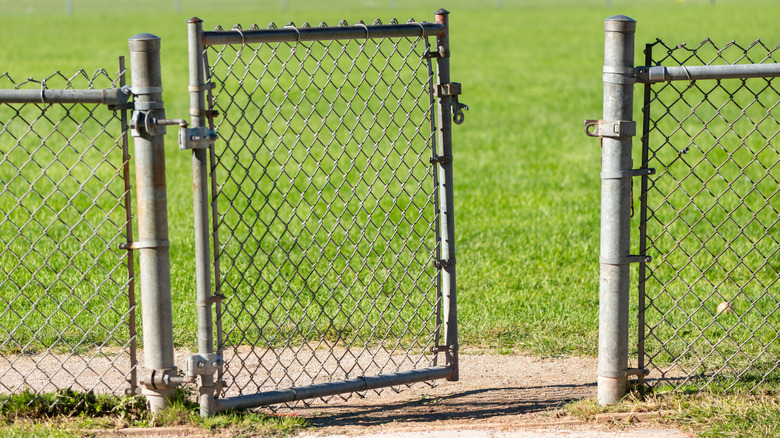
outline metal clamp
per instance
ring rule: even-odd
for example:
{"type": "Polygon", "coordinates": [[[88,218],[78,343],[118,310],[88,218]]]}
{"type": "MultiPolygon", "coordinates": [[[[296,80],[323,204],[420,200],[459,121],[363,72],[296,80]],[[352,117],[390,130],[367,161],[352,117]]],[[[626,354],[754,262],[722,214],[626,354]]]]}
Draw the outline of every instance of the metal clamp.
{"type": "Polygon", "coordinates": [[[208,354],[196,354],[187,356],[185,367],[185,375],[190,378],[195,378],[201,375],[214,375],[223,364],[223,357],[214,353],[210,353],[208,354]]]}
{"type": "Polygon", "coordinates": [[[188,128],[186,126],[179,129],[179,146],[180,150],[206,149],[210,147],[218,137],[215,131],[204,127],[188,128]]]}
{"type": "Polygon", "coordinates": [[[623,120],[585,120],[584,125],[585,134],[591,137],[608,137],[615,138],[632,137],[636,135],[636,122],[623,120]]]}
{"type": "Polygon", "coordinates": [[[160,389],[187,383],[193,383],[195,378],[180,376],[177,375],[177,368],[160,369],[142,369],[140,376],[140,384],[152,389],[160,389]]]}

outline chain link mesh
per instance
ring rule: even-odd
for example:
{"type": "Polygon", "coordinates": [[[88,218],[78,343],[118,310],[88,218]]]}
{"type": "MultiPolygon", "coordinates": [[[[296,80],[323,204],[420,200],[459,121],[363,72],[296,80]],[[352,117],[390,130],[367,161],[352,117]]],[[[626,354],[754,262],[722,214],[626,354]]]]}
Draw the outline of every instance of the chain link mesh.
{"type": "MultiPolygon", "coordinates": [[[[780,334],[780,293],[778,289],[780,238],[780,148],[777,143],[780,130],[780,88],[775,78],[674,81],[652,85],[645,103],[644,166],[658,171],[646,180],[647,190],[641,196],[645,205],[645,250],[654,260],[645,267],[644,290],[644,351],[648,365],[661,371],[660,381],[678,387],[729,389],[739,387],[753,390],[780,378],[780,334]]],[[[719,49],[709,38],[695,47],[667,45],[660,40],[648,46],[650,65],[677,66],[776,63],[777,50],[757,41],[744,47],[733,42],[719,49]]]]}
{"type": "MultiPolygon", "coordinates": [[[[135,344],[132,254],[119,248],[120,243],[128,242],[132,232],[127,210],[129,187],[127,180],[128,153],[124,139],[126,129],[122,114],[93,104],[0,103],[0,300],[0,393],[47,392],[68,388],[81,391],[120,394],[135,387],[135,344]]],[[[41,81],[29,79],[17,82],[8,74],[0,75],[0,88],[11,90],[50,89],[88,89],[118,87],[121,82],[102,70],[90,75],[82,70],[72,76],[56,73],[41,81]]]]}
{"type": "Polygon", "coordinates": [[[214,89],[210,104],[220,115],[216,128],[219,136],[213,160],[216,271],[218,292],[226,296],[222,309],[223,345],[219,346],[226,362],[224,395],[230,396],[430,366],[436,362],[435,348],[441,328],[437,270],[432,263],[438,258],[436,199],[438,195],[431,157],[434,146],[432,75],[426,37],[211,46],[206,49],[214,89]]]}

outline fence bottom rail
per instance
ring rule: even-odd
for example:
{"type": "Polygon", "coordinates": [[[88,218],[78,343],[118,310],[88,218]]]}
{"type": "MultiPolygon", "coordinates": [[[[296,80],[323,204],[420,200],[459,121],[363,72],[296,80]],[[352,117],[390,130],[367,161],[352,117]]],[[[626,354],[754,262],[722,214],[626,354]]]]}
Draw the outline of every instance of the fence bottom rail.
{"type": "Polygon", "coordinates": [[[447,378],[455,374],[455,368],[441,366],[373,376],[368,376],[345,380],[277,390],[255,394],[219,399],[215,401],[217,413],[237,409],[248,409],[267,405],[285,403],[314,398],[381,388],[447,378]]]}

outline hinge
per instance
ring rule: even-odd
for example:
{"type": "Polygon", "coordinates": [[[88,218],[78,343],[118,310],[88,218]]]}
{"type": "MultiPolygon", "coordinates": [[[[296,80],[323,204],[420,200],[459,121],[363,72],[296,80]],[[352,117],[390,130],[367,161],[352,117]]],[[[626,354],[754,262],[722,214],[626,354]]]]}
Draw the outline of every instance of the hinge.
{"type": "Polygon", "coordinates": [[[451,155],[443,155],[439,156],[435,156],[430,158],[429,161],[431,164],[435,164],[452,163],[453,161],[453,156],[451,155]]]}
{"type": "Polygon", "coordinates": [[[191,128],[183,127],[179,131],[179,146],[180,150],[206,149],[210,147],[218,137],[215,131],[204,127],[191,128]]]}
{"type": "Polygon", "coordinates": [[[636,122],[624,120],[585,120],[584,128],[585,130],[585,134],[592,137],[608,137],[615,138],[632,137],[636,135],[636,122]]]}
{"type": "Polygon", "coordinates": [[[432,51],[425,54],[423,56],[424,59],[447,58],[451,55],[449,51],[445,51],[441,50],[443,51],[432,51]]]}
{"type": "Polygon", "coordinates": [[[197,304],[198,307],[207,307],[216,303],[220,302],[225,299],[225,296],[221,294],[216,294],[207,299],[198,301],[197,304]]]}
{"type": "Polygon", "coordinates": [[[434,353],[445,352],[449,351],[449,348],[446,346],[440,345],[430,346],[430,353],[434,353]]]}
{"type": "Polygon", "coordinates": [[[442,260],[434,260],[432,265],[438,269],[449,266],[455,266],[456,264],[456,260],[457,259],[453,258],[452,259],[442,260]]]}

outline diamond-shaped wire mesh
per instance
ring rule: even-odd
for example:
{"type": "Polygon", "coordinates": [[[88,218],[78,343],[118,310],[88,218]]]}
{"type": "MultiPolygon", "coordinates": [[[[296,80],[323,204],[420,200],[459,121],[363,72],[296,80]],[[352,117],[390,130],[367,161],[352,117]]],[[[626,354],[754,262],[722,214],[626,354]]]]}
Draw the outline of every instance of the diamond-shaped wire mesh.
{"type": "MultiPolygon", "coordinates": [[[[128,199],[127,170],[128,154],[123,136],[126,129],[121,114],[95,104],[0,103],[0,295],[0,393],[49,392],[64,388],[122,395],[126,389],[135,387],[135,349],[132,256],[118,247],[132,234],[126,209],[128,199]]],[[[101,70],[91,75],[81,71],[72,76],[56,73],[41,81],[29,79],[17,82],[8,74],[0,75],[0,88],[9,90],[72,89],[93,89],[119,87],[120,81],[101,70]]]]}
{"type": "MultiPolygon", "coordinates": [[[[654,258],[646,267],[644,347],[648,366],[661,370],[661,381],[679,387],[731,389],[737,387],[754,389],[780,378],[780,293],[778,279],[780,272],[780,137],[780,88],[773,78],[684,81],[653,84],[645,108],[646,167],[658,169],[655,175],[648,177],[647,192],[641,195],[646,203],[646,254],[654,258]]],[[[667,45],[660,40],[648,47],[653,65],[676,66],[776,63],[777,50],[758,41],[744,47],[732,42],[721,49],[708,39],[695,47],[667,45]]]]}
{"type": "Polygon", "coordinates": [[[219,136],[213,163],[217,279],[219,292],[226,296],[222,312],[225,395],[229,396],[431,366],[437,360],[432,348],[438,343],[440,304],[437,269],[432,265],[438,254],[436,198],[436,180],[430,159],[434,145],[432,75],[426,37],[211,46],[206,49],[214,89],[210,104],[220,115],[215,124],[219,136]]]}

